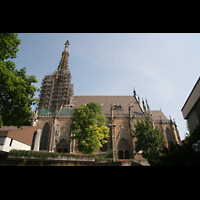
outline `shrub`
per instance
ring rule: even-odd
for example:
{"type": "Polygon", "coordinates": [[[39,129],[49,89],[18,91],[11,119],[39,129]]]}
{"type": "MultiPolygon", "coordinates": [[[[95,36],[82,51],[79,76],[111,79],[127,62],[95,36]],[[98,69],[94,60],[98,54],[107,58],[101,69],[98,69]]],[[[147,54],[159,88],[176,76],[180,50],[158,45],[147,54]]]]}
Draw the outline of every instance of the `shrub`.
{"type": "Polygon", "coordinates": [[[9,156],[18,157],[30,157],[28,158],[32,157],[44,159],[47,158],[58,158],[59,156],[66,157],[72,157],[70,156],[77,157],[93,157],[93,156],[86,154],[78,154],[66,153],[50,152],[35,151],[19,150],[12,150],[9,152],[9,156]]]}

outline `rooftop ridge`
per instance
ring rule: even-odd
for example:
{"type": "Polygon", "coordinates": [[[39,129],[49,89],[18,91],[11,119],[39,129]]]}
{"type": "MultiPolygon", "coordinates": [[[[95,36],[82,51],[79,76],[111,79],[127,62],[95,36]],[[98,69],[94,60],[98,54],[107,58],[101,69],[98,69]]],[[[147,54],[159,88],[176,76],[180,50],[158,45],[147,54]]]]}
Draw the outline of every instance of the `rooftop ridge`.
{"type": "MultiPolygon", "coordinates": [[[[21,128],[19,127],[18,129],[17,126],[3,126],[0,128],[0,132],[3,131],[4,132],[9,131],[13,131],[20,130],[21,128]]],[[[22,128],[23,129],[29,128],[34,126],[22,126],[22,128]]]]}

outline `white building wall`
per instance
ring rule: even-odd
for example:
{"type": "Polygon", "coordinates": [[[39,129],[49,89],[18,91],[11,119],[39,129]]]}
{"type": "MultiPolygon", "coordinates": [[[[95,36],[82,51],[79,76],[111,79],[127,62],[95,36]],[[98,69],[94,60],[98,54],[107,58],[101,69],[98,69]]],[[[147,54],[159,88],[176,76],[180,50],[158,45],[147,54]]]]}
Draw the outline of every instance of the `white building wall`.
{"type": "Polygon", "coordinates": [[[190,131],[193,132],[195,128],[199,123],[199,121],[196,113],[194,109],[192,109],[192,110],[189,114],[187,119],[189,124],[190,131]]]}
{"type": "Polygon", "coordinates": [[[192,91],[189,96],[187,100],[186,101],[186,102],[181,110],[184,118],[185,120],[186,118],[190,112],[191,110],[198,100],[200,96],[200,81],[199,83],[200,78],[199,78],[192,90],[192,91]]]}
{"type": "Polygon", "coordinates": [[[4,141],[4,144],[2,145],[0,145],[0,151],[8,152],[13,149],[22,150],[31,150],[31,146],[25,144],[20,142],[13,139],[11,146],[9,146],[11,141],[11,138],[7,137],[6,137],[4,141]]]}

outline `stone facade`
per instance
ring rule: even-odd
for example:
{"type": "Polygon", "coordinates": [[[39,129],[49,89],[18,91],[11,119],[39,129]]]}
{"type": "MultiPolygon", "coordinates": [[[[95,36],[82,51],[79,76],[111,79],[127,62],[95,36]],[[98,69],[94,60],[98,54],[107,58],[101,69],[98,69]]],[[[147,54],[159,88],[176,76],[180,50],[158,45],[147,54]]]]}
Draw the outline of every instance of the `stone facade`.
{"type": "Polygon", "coordinates": [[[154,125],[161,129],[161,134],[165,135],[166,142],[164,145],[168,147],[171,143],[181,143],[176,123],[165,116],[161,110],[157,110],[155,111],[151,110],[146,99],[141,102],[136,93],[134,88],[132,96],[75,96],[73,93],[73,86],[71,83],[71,73],[69,77],[68,64],[68,55],[69,57],[68,48],[69,42],[66,42],[65,47],[60,64],[56,72],[48,76],[43,80],[40,97],[42,97],[36,110],[32,125],[37,126],[38,132],[38,138],[36,134],[35,146],[37,146],[37,150],[43,150],[54,152],[64,152],[77,153],[79,150],[75,150],[76,142],[69,139],[72,134],[70,130],[71,118],[73,115],[73,108],[77,108],[82,104],[86,104],[92,101],[96,102],[102,105],[104,114],[106,115],[107,120],[106,125],[111,124],[110,129],[110,136],[107,142],[99,153],[104,153],[112,148],[112,132],[113,134],[113,138],[114,148],[117,152],[117,157],[120,159],[125,159],[134,158],[140,160],[142,159],[141,152],[137,154],[134,151],[134,139],[131,137],[132,133],[131,129],[134,129],[134,123],[136,123],[136,117],[140,117],[144,119],[146,115],[149,115],[154,125]],[[48,82],[50,76],[53,81],[48,83],[48,82]],[[59,80],[58,84],[54,84],[55,80],[59,80]],[[50,89],[45,88],[47,83],[50,89]],[[58,87],[57,90],[54,88],[58,87]]]}

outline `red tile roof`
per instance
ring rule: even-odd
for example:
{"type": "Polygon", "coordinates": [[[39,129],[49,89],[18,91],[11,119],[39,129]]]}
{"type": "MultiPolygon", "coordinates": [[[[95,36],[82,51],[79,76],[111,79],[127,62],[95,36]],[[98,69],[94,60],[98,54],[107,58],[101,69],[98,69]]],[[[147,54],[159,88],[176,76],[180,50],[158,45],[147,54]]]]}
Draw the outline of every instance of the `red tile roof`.
{"type": "Polygon", "coordinates": [[[161,110],[150,110],[150,114],[151,112],[153,116],[153,119],[157,121],[157,120],[161,120],[160,119],[164,121],[169,120],[161,110]]]}
{"type": "MultiPolygon", "coordinates": [[[[110,114],[111,103],[112,105],[116,104],[120,104],[124,107],[123,108],[121,112],[123,114],[129,114],[129,105],[130,107],[132,103],[133,107],[134,105],[133,112],[137,113],[141,113],[142,115],[142,112],[134,96],[74,96],[75,106],[77,108],[82,104],[88,103],[91,102],[96,102],[100,104],[103,104],[103,110],[104,114],[110,114]]],[[[113,111],[116,112],[118,111],[113,111]]]]}
{"type": "Polygon", "coordinates": [[[5,126],[1,128],[0,129],[0,137],[8,137],[23,143],[28,145],[31,146],[33,137],[33,134],[36,132],[37,128],[36,126],[23,126],[21,130],[21,128],[17,128],[16,126],[5,126]]]}
{"type": "MultiPolygon", "coordinates": [[[[4,127],[0,128],[0,132],[3,131],[9,131],[20,130],[21,128],[17,128],[16,126],[2,126],[4,127]]],[[[29,126],[22,126],[22,128],[22,129],[31,127],[29,126]]]]}

